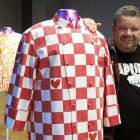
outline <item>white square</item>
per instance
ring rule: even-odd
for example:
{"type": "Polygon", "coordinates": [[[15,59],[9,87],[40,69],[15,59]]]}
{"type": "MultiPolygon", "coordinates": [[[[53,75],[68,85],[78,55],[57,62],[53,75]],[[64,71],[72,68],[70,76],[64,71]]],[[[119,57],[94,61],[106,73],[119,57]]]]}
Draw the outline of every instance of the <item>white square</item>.
{"type": "Polygon", "coordinates": [[[99,55],[100,57],[104,57],[105,56],[105,52],[104,47],[100,47],[99,55]]]}
{"type": "Polygon", "coordinates": [[[16,120],[22,121],[20,120],[25,121],[26,121],[28,116],[29,111],[24,111],[18,110],[16,117],[15,121],[16,120]]]}
{"type": "Polygon", "coordinates": [[[99,56],[95,55],[95,65],[98,66],[99,66],[98,63],[98,57],[99,56]]]}
{"type": "Polygon", "coordinates": [[[36,80],[35,83],[35,90],[41,90],[41,81],[43,80],[36,80]]]}
{"type": "Polygon", "coordinates": [[[81,29],[81,33],[88,34],[89,36],[89,31],[85,28],[87,27],[82,27],[81,29]]]}
{"type": "Polygon", "coordinates": [[[64,135],[64,124],[52,124],[52,132],[53,130],[52,135],[64,135]]]}
{"type": "Polygon", "coordinates": [[[95,76],[95,65],[90,66],[92,65],[87,65],[86,68],[87,72],[86,70],[87,74],[87,76],[95,76]]]}
{"type": "Polygon", "coordinates": [[[96,98],[96,91],[95,87],[90,87],[92,88],[87,88],[87,94],[88,98],[96,98]]]}
{"type": "Polygon", "coordinates": [[[26,54],[28,54],[29,48],[29,44],[24,42],[23,41],[22,46],[21,53],[26,54]]]}
{"type": "Polygon", "coordinates": [[[50,78],[50,82],[51,80],[50,85],[50,89],[57,89],[55,88],[59,89],[62,89],[62,80],[59,78],[50,78]],[[51,82],[53,81],[56,82],[59,80],[60,82],[58,86],[59,87],[54,87],[51,82]]]}
{"type": "Polygon", "coordinates": [[[86,55],[84,54],[77,54],[73,55],[75,56],[75,65],[86,65],[86,55]]]}
{"type": "Polygon", "coordinates": [[[41,90],[42,101],[51,101],[50,94],[50,90],[41,90]]]}
{"type": "Polygon", "coordinates": [[[71,112],[64,112],[64,123],[71,123],[72,121],[71,115],[72,116],[71,112]]]}
{"type": "Polygon", "coordinates": [[[58,44],[58,38],[56,34],[52,35],[45,36],[46,41],[47,45],[48,46],[56,44],[58,44]]]}
{"type": "Polygon", "coordinates": [[[66,69],[67,77],[75,77],[75,66],[69,66],[67,67],[66,65],[66,69]]]}
{"type": "Polygon", "coordinates": [[[95,80],[95,87],[99,87],[100,81],[100,77],[97,77],[96,75],[95,80]]]}
{"type": "Polygon", "coordinates": [[[43,133],[43,140],[53,140],[53,137],[52,136],[44,135],[43,133]]]}
{"type": "Polygon", "coordinates": [[[30,66],[30,67],[34,68],[36,59],[37,58],[29,55],[27,55],[26,64],[26,66],[30,66]]]}
{"type": "Polygon", "coordinates": [[[69,95],[71,100],[74,99],[76,99],[76,89],[74,88],[69,88],[69,95]]]}
{"type": "Polygon", "coordinates": [[[47,47],[42,47],[44,48],[41,48],[36,51],[38,56],[39,56],[40,59],[48,57],[48,54],[47,47]]]}
{"type": "Polygon", "coordinates": [[[113,116],[118,115],[117,106],[110,106],[112,107],[107,107],[107,113],[108,117],[112,117],[113,116]]]}
{"type": "Polygon", "coordinates": [[[52,101],[51,104],[51,112],[63,112],[63,102],[61,101],[52,101]]]}
{"type": "Polygon", "coordinates": [[[31,30],[34,41],[36,39],[44,36],[44,31],[42,27],[41,27],[39,28],[38,28],[31,30]]]}
{"type": "Polygon", "coordinates": [[[96,109],[94,110],[88,110],[88,121],[95,120],[97,120],[97,110],[96,109]]]}
{"type": "Polygon", "coordinates": [[[23,81],[22,86],[24,88],[31,89],[32,91],[33,84],[33,80],[29,78],[23,77],[23,81]]]}
{"type": "Polygon", "coordinates": [[[72,140],[73,139],[72,135],[64,135],[65,138],[63,139],[68,140],[72,140]]]}
{"type": "Polygon", "coordinates": [[[68,89],[62,89],[63,95],[63,100],[70,100],[70,94],[68,89]]]}
{"type": "Polygon", "coordinates": [[[74,54],[74,49],[73,44],[65,44],[63,47],[63,53],[66,54],[74,54]]]}
{"type": "Polygon", "coordinates": [[[14,73],[12,73],[11,79],[10,83],[13,84],[15,84],[16,76],[16,74],[14,73]]]}
{"type": "Polygon", "coordinates": [[[105,127],[109,127],[110,126],[109,119],[108,118],[104,118],[104,125],[105,127]]]}
{"type": "Polygon", "coordinates": [[[104,93],[104,89],[105,88],[101,87],[99,89],[100,98],[102,98],[104,93]]]}
{"type": "Polygon", "coordinates": [[[20,64],[18,66],[17,73],[18,75],[23,76],[24,76],[25,70],[25,66],[20,64]]]}
{"type": "Polygon", "coordinates": [[[16,96],[14,97],[19,98],[21,93],[21,88],[16,86],[15,84],[13,92],[13,96],[16,96]]]}
{"type": "Polygon", "coordinates": [[[80,99],[76,101],[77,109],[77,111],[82,110],[87,110],[87,99],[80,99]]]}
{"type": "Polygon", "coordinates": [[[66,66],[61,66],[61,76],[63,77],[67,77],[66,72],[66,66]]]}
{"type": "Polygon", "coordinates": [[[96,98],[96,108],[99,109],[100,107],[100,98],[96,98]]]}
{"type": "Polygon", "coordinates": [[[106,100],[107,106],[117,104],[117,102],[116,95],[107,95],[106,98],[107,102],[106,100]]]}
{"type": "Polygon", "coordinates": [[[85,77],[76,77],[76,88],[82,88],[87,87],[87,78],[85,77]]]}
{"type": "Polygon", "coordinates": [[[92,44],[86,43],[85,44],[85,50],[86,54],[95,54],[94,46],[92,44]]]}
{"type": "Polygon", "coordinates": [[[43,124],[51,124],[52,122],[52,118],[51,113],[46,113],[42,112],[42,120],[43,124]]]}
{"type": "Polygon", "coordinates": [[[72,33],[72,37],[73,43],[84,43],[83,37],[81,33],[72,33]]]}
{"type": "Polygon", "coordinates": [[[77,122],[78,128],[78,133],[83,133],[88,132],[88,122],[77,122]]]}
{"type": "Polygon", "coordinates": [[[6,99],[6,103],[7,105],[11,105],[12,98],[13,96],[9,94],[7,94],[6,99]]]}
{"type": "Polygon", "coordinates": [[[5,124],[7,128],[13,129],[15,122],[16,121],[12,119],[7,116],[6,120],[6,124],[5,124]]]}
{"type": "MultiPolygon", "coordinates": [[[[17,109],[26,110],[28,110],[28,107],[30,102],[27,100],[23,99],[19,99],[19,103],[18,104],[17,109]]],[[[26,93],[25,92],[25,94],[26,94],[26,93]]]]}
{"type": "Polygon", "coordinates": [[[97,120],[98,130],[101,130],[102,129],[102,125],[101,120],[97,120]]]}
{"type": "Polygon", "coordinates": [[[60,29],[58,28],[60,27],[57,28],[60,35],[61,34],[71,33],[71,28],[67,28],[63,27],[60,29]]]}
{"type": "Polygon", "coordinates": [[[43,124],[41,123],[34,123],[35,127],[35,132],[39,134],[43,134],[43,124]]]}
{"type": "Polygon", "coordinates": [[[113,78],[112,75],[107,75],[106,81],[106,85],[110,85],[114,84],[113,78]]]}
{"type": "Polygon", "coordinates": [[[57,66],[61,66],[60,55],[54,55],[49,57],[50,63],[50,67],[57,66]]]}
{"type": "Polygon", "coordinates": [[[50,67],[46,68],[40,70],[41,74],[44,79],[46,78],[50,78],[50,67]]]}
{"type": "Polygon", "coordinates": [[[34,111],[42,112],[42,102],[40,101],[34,101],[34,111]]]}
{"type": "Polygon", "coordinates": [[[75,111],[73,111],[71,112],[72,116],[72,122],[77,122],[77,112],[75,111]]]}

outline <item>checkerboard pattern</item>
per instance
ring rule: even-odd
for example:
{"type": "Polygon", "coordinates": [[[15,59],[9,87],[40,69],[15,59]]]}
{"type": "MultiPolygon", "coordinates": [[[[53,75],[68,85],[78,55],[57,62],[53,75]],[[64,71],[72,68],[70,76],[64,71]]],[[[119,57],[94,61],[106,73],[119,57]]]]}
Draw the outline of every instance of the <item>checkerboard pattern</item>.
{"type": "Polygon", "coordinates": [[[97,31],[96,33],[92,33],[86,28],[81,20],[79,22],[76,29],[72,24],[56,15],[53,19],[36,24],[24,32],[17,52],[15,64],[7,97],[5,113],[5,124],[8,128],[19,131],[23,131],[27,126],[29,140],[99,140],[103,140],[103,122],[106,127],[120,124],[120,116],[115,91],[110,58],[108,52],[106,41],[103,35],[97,31]]]}

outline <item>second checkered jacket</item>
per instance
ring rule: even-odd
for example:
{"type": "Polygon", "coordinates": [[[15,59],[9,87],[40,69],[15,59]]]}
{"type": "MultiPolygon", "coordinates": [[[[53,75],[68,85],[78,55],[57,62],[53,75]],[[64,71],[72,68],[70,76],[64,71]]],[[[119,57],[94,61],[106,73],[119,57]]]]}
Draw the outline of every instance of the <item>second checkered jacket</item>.
{"type": "Polygon", "coordinates": [[[103,124],[107,127],[120,124],[120,116],[117,102],[110,58],[107,47],[105,38],[100,32],[92,33],[86,28],[81,19],[75,29],[72,24],[56,15],[53,19],[36,24],[24,32],[16,56],[16,60],[6,101],[5,118],[5,125],[9,128],[18,131],[22,131],[27,127],[29,140],[103,140],[103,124]]]}

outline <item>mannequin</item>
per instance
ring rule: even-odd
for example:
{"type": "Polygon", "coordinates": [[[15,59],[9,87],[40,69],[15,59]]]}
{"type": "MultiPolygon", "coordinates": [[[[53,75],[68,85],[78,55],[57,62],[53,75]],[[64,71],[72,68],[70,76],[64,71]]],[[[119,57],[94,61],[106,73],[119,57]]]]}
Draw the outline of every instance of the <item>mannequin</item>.
{"type": "Polygon", "coordinates": [[[10,27],[3,27],[2,32],[8,36],[12,33],[13,33],[13,29],[10,27]]]}
{"type": "Polygon", "coordinates": [[[72,9],[59,9],[57,12],[58,15],[62,18],[70,22],[74,25],[74,27],[75,29],[79,20],[79,16],[77,11],[72,9]]]}

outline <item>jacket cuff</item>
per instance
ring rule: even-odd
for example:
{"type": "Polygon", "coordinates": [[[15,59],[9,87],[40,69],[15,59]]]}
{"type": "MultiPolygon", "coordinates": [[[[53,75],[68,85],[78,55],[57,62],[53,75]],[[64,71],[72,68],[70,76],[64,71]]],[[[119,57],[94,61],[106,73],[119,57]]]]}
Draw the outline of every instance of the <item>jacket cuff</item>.
{"type": "Polygon", "coordinates": [[[17,131],[24,131],[26,127],[26,123],[29,111],[19,110],[18,110],[11,108],[6,108],[5,111],[5,126],[10,129],[17,131]]]}
{"type": "Polygon", "coordinates": [[[104,109],[104,126],[107,127],[119,125],[121,123],[120,118],[120,114],[118,104],[116,105],[108,106],[105,108],[104,109]]]}

